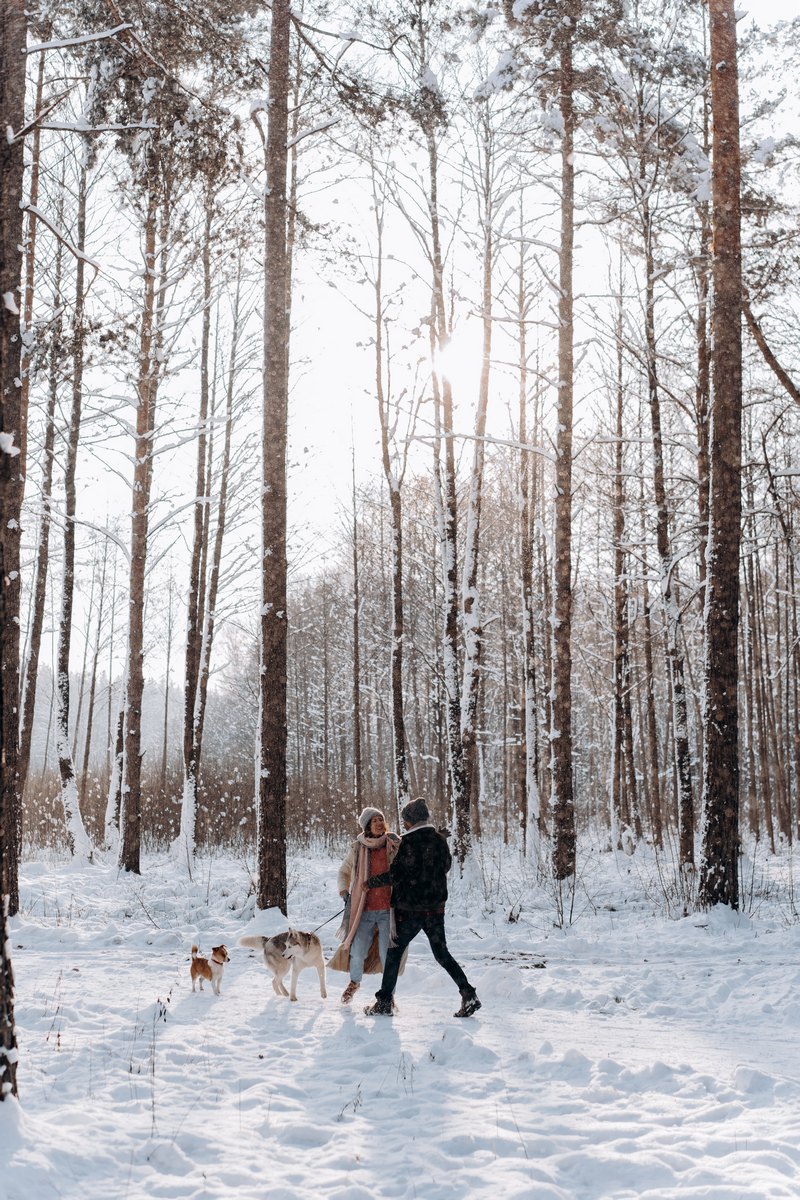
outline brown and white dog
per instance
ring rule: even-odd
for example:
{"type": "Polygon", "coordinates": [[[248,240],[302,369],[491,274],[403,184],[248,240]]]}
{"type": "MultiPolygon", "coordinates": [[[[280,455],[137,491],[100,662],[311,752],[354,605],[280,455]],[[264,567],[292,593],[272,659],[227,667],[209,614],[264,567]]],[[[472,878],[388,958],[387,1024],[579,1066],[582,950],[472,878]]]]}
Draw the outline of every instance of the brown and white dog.
{"type": "Polygon", "coordinates": [[[195,989],[195,981],[199,980],[200,990],[203,991],[203,979],[210,980],[213,991],[216,995],[220,995],[221,982],[224,966],[230,960],[225,944],[212,948],[211,959],[199,957],[197,945],[191,945],[191,965],[190,969],[193,993],[195,989]]]}
{"type": "Polygon", "coordinates": [[[315,967],[318,973],[321,998],[327,998],[325,963],[320,939],[313,933],[303,932],[291,928],[285,932],[270,938],[256,935],[246,936],[239,939],[239,945],[250,947],[261,951],[266,969],[272,973],[272,986],[277,995],[289,996],[292,1001],[297,1001],[296,986],[300,971],[307,967],[315,967]],[[285,988],[284,979],[291,966],[292,971],[290,992],[285,988]]]}

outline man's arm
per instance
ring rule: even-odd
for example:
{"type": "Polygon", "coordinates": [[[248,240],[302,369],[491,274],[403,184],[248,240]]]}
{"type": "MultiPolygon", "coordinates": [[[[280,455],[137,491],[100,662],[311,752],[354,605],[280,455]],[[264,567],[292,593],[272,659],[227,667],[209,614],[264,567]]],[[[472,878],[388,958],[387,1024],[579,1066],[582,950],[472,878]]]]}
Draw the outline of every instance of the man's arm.
{"type": "Polygon", "coordinates": [[[369,877],[365,883],[366,888],[373,888],[393,885],[394,881],[392,875],[392,866],[387,871],[380,874],[369,877]]]}
{"type": "Polygon", "coordinates": [[[387,871],[380,874],[369,877],[366,882],[365,887],[370,888],[389,886],[393,886],[396,880],[396,871],[399,869],[402,874],[402,866],[405,850],[405,845],[403,839],[401,839],[399,848],[394,858],[387,871]]]}

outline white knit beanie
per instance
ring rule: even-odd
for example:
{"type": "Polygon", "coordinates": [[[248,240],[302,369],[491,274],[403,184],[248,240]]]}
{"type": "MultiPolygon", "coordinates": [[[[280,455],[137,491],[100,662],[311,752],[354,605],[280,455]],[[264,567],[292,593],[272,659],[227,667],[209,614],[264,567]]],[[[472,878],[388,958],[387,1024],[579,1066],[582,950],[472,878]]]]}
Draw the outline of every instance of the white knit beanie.
{"type": "Polygon", "coordinates": [[[385,817],[382,811],[376,808],[370,807],[366,807],[361,813],[358,818],[358,823],[365,832],[368,830],[370,823],[375,816],[379,817],[385,821],[385,817]]]}

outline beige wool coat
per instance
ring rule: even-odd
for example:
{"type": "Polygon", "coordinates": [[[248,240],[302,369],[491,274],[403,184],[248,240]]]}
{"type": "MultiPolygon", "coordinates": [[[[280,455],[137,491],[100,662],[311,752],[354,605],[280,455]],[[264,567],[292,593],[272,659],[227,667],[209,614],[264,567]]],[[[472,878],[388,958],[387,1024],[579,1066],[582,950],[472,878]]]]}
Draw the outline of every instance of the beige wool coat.
{"type": "MultiPolygon", "coordinates": [[[[352,883],[355,879],[358,852],[361,848],[361,844],[356,838],[351,845],[339,869],[337,877],[337,890],[350,892],[352,883]]],[[[364,974],[382,974],[382,969],[379,952],[377,931],[375,931],[364,965],[364,974]]],[[[329,969],[349,973],[350,948],[341,944],[327,964],[329,969]]],[[[397,852],[400,842],[396,834],[387,836],[387,857],[390,865],[397,852]]],[[[345,939],[349,930],[343,928],[340,935],[345,939]]]]}

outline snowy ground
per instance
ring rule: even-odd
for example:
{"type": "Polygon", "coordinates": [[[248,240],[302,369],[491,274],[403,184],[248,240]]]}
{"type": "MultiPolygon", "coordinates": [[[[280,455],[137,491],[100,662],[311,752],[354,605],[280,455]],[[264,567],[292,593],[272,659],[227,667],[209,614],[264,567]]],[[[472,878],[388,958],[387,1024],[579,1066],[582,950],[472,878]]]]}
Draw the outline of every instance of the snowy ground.
{"type": "MultiPolygon", "coordinates": [[[[670,920],[651,861],[590,855],[570,929],[555,929],[553,897],[526,884],[508,851],[500,871],[496,859],[456,887],[447,915],[451,943],[485,1005],[472,1021],[453,1020],[458,993],[418,938],[398,988],[399,1016],[372,1020],[361,1011],[375,989],[370,979],[351,1010],[338,1003],[345,976],[329,973],[329,999],[320,1000],[315,971],[301,974],[298,1004],[275,997],[262,965],[235,941],[243,932],[264,929],[272,914],[253,915],[245,864],[226,857],[202,860],[193,883],[181,879],[165,857],[148,858],[140,880],[118,876],[115,868],[46,862],[25,865],[22,912],[12,926],[20,1053],[20,1104],[0,1105],[0,1197],[11,1200],[188,1198],[386,1200],[499,1197],[550,1200],[701,1197],[705,1200],[798,1200],[800,1189],[800,927],[794,921],[788,861],[781,862],[782,883],[771,881],[749,917],[720,912],[670,920]],[[221,996],[191,993],[187,952],[194,939],[205,953],[220,940],[231,948],[221,996]]],[[[311,857],[291,860],[290,919],[311,929],[338,909],[335,861],[311,857]]],[[[331,952],[336,921],[319,932],[331,952]]]]}

